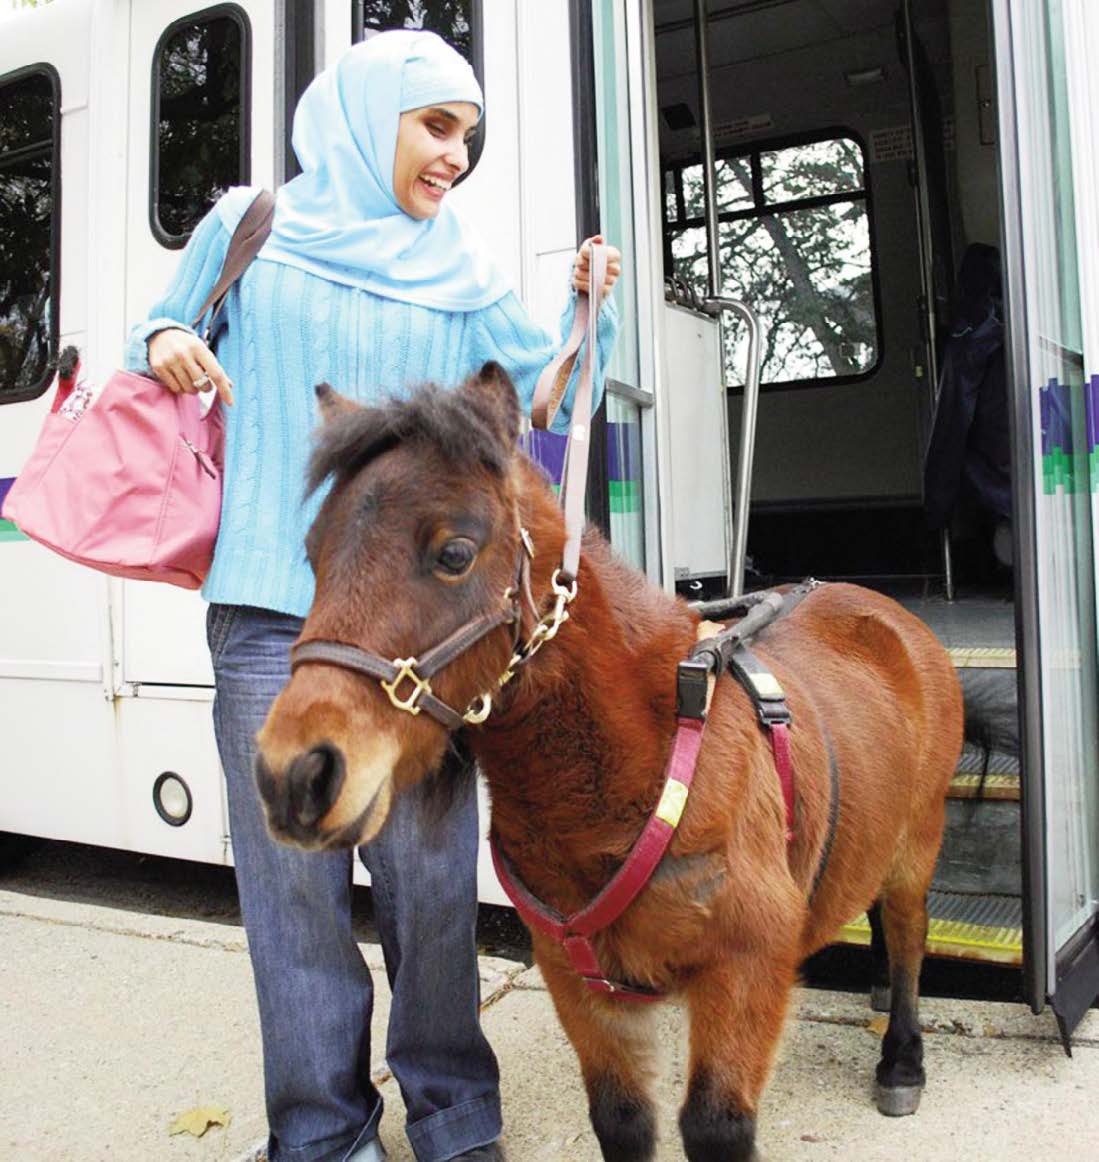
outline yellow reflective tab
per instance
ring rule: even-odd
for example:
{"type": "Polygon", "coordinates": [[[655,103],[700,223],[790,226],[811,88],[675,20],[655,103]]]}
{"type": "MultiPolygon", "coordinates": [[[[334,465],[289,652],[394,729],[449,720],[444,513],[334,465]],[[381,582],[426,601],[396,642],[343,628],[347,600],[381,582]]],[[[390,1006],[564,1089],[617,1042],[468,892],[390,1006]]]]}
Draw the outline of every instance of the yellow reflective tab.
{"type": "Polygon", "coordinates": [[[759,673],[751,673],[749,676],[753,686],[762,697],[779,698],[784,697],[784,691],[775,676],[767,671],[759,673]]]}
{"type": "Polygon", "coordinates": [[[658,818],[673,828],[677,827],[683,812],[688,797],[689,789],[685,784],[674,779],[669,779],[665,786],[662,796],[655,813],[658,818]]]}

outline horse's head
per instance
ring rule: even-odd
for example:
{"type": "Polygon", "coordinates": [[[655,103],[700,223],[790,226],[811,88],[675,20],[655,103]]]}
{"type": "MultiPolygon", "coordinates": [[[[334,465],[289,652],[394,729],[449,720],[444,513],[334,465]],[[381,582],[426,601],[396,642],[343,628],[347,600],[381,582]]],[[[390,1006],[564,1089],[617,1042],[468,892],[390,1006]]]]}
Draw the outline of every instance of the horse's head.
{"type": "Polygon", "coordinates": [[[515,390],[505,372],[489,363],[457,391],[424,387],[407,400],[362,408],[322,385],[317,390],[324,419],[310,466],[311,489],[332,478],[332,487],[307,537],[306,548],[316,579],[315,599],[295,649],[293,676],[273,705],[258,740],[256,776],[272,833],[304,847],[347,846],[370,840],[384,825],[393,797],[439,766],[453,726],[419,686],[435,648],[466,626],[473,641],[459,640],[453,658],[430,676],[430,695],[459,716],[496,686],[512,655],[518,609],[515,585],[521,551],[516,463],[520,416],[515,390]],[[343,662],[370,657],[366,669],[343,662]],[[390,694],[381,684],[388,667],[390,694]]]}

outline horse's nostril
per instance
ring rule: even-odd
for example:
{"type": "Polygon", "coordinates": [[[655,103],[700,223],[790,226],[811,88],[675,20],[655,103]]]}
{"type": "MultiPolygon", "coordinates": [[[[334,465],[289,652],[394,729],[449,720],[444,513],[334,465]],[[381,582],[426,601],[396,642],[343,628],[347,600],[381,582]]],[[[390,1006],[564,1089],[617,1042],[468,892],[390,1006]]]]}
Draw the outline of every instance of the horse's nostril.
{"type": "Polygon", "coordinates": [[[286,774],[290,795],[291,813],[295,822],[303,827],[312,827],[327,813],[337,798],[343,782],[345,767],[342,751],[329,744],[322,744],[295,759],[291,764],[286,774]]]}

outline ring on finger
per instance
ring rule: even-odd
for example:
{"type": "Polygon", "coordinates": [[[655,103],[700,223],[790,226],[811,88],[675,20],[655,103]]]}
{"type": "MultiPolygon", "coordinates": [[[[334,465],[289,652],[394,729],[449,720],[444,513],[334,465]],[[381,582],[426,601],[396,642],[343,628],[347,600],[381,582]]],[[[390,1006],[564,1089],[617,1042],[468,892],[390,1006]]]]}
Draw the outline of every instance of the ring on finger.
{"type": "Polygon", "coordinates": [[[192,380],[192,384],[196,389],[201,390],[210,385],[211,381],[210,375],[205,373],[196,379],[192,380]]]}

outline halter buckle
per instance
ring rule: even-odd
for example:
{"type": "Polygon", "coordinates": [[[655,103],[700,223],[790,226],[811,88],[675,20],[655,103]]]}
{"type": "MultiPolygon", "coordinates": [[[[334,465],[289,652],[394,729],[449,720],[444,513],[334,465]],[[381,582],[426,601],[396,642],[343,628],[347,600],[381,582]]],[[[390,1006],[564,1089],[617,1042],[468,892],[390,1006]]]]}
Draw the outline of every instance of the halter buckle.
{"type": "Polygon", "coordinates": [[[416,657],[406,659],[394,659],[392,664],[398,668],[398,672],[391,683],[381,678],[380,683],[394,706],[415,716],[421,712],[421,708],[416,704],[419,697],[424,693],[431,694],[430,682],[421,679],[415,671],[415,667],[418,663],[416,657]],[[404,699],[398,697],[397,689],[406,678],[414,684],[410,694],[404,699]]]}
{"type": "Polygon", "coordinates": [[[486,721],[492,711],[492,699],[490,694],[482,693],[470,705],[462,717],[464,722],[471,725],[479,725],[486,721]]]}

